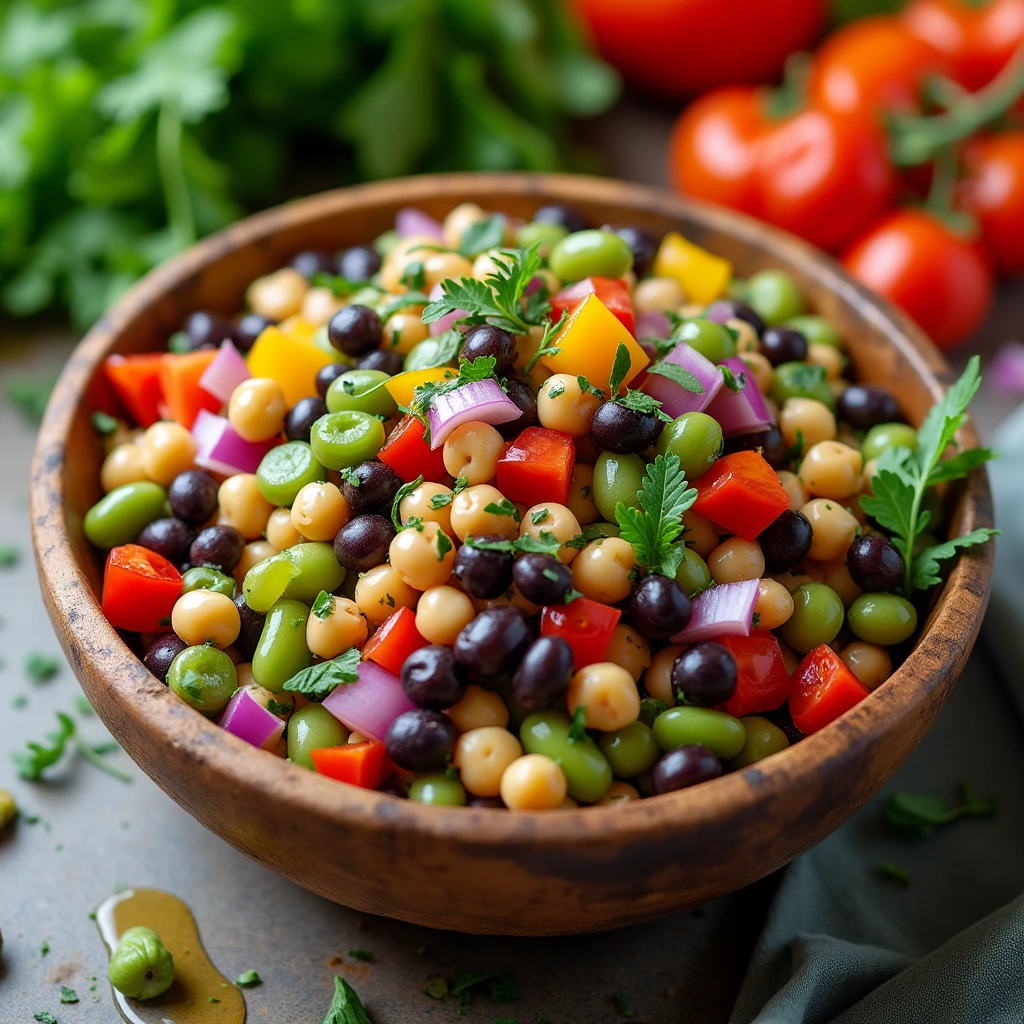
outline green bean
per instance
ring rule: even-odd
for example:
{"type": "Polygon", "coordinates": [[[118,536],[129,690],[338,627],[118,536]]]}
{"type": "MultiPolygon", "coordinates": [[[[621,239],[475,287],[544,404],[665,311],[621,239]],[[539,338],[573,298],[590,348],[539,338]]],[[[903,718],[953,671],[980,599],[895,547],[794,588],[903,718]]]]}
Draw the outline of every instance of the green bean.
{"type": "Polygon", "coordinates": [[[661,750],[650,727],[638,720],[616,731],[601,734],[599,741],[600,749],[608,761],[614,775],[621,779],[631,778],[653,767],[661,755],[661,750]]]}
{"type": "Polygon", "coordinates": [[[735,757],[742,749],[745,739],[744,728],[740,720],[724,712],[709,708],[692,706],[680,706],[667,709],[654,720],[653,733],[663,751],[667,752],[689,744],[700,744],[707,747],[721,758],[735,757]]]}
{"type": "Polygon", "coordinates": [[[281,692],[285,683],[301,670],[309,666],[311,657],[305,638],[306,623],[310,610],[308,606],[297,600],[284,598],[276,602],[268,612],[257,648],[252,660],[252,674],[257,683],[274,692],[281,692]]]}
{"type": "Polygon", "coordinates": [[[154,483],[143,480],[123,485],[111,491],[98,501],[86,514],[83,525],[85,536],[96,548],[107,549],[133,542],[145,527],[163,515],[166,507],[166,490],[154,483]]]}
{"type": "Polygon", "coordinates": [[[187,570],[182,577],[182,593],[187,593],[197,590],[208,590],[223,594],[233,599],[236,594],[236,583],[233,578],[209,566],[197,566],[187,570]]]}
{"type": "Polygon", "coordinates": [[[385,436],[383,424],[377,415],[352,409],[323,415],[312,426],[310,442],[314,456],[327,468],[337,470],[354,466],[375,456],[384,444],[385,436]]]}
{"type": "Polygon", "coordinates": [[[326,480],[326,470],[316,458],[310,445],[302,441],[291,441],[271,449],[261,461],[256,474],[258,487],[262,495],[272,504],[284,507],[290,506],[301,488],[309,483],[326,480]]]}
{"type": "Polygon", "coordinates": [[[243,580],[242,591],[247,605],[256,612],[265,613],[284,595],[286,588],[298,571],[297,564],[279,554],[260,561],[247,572],[243,580]]]}
{"type": "Polygon", "coordinates": [[[365,369],[353,369],[342,374],[330,384],[325,400],[328,412],[332,413],[353,410],[389,417],[395,415],[397,411],[396,403],[384,385],[391,375],[379,370],[365,369]]]}
{"type": "Polygon", "coordinates": [[[420,776],[412,781],[409,788],[408,799],[414,802],[433,805],[454,806],[465,806],[467,799],[465,789],[458,779],[446,777],[444,773],[434,773],[420,776]]]}

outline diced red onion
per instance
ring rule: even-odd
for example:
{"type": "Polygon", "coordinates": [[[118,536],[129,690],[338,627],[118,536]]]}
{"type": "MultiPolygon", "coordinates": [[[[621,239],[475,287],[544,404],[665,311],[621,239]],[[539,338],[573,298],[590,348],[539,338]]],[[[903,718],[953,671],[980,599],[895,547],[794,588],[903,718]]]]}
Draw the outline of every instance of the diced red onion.
{"type": "Polygon", "coordinates": [[[383,739],[391,723],[398,715],[416,708],[406,695],[399,678],[391,672],[372,661],[361,661],[358,668],[359,680],[354,683],[339,685],[323,702],[323,707],[349,729],[371,739],[383,739]]]}
{"type": "Polygon", "coordinates": [[[686,628],[671,638],[673,643],[692,643],[721,636],[748,636],[751,630],[753,613],[758,597],[760,580],[753,579],[727,584],[720,584],[702,592],[693,601],[690,621],[686,628]]]}
{"type": "Polygon", "coordinates": [[[261,705],[247,689],[239,689],[230,700],[219,722],[222,728],[254,746],[271,750],[277,743],[284,730],[285,723],[261,705]]]}
{"type": "Polygon", "coordinates": [[[998,352],[990,365],[987,378],[998,391],[1015,396],[1024,396],[1024,343],[1014,340],[1005,343],[998,352]]]}
{"type": "Polygon", "coordinates": [[[636,331],[636,337],[638,341],[648,338],[667,339],[671,334],[671,325],[667,316],[659,311],[649,311],[638,314],[635,323],[636,331]]]}
{"type": "Polygon", "coordinates": [[[540,288],[543,283],[543,279],[538,275],[534,275],[528,283],[523,292],[523,296],[528,296],[536,292],[540,288]]]}
{"type": "MultiPolygon", "coordinates": [[[[449,329],[459,320],[470,315],[466,310],[456,309],[427,326],[430,336],[438,336],[449,329]]],[[[443,294],[440,284],[435,284],[428,295],[431,302],[441,298],[443,294]]]]}
{"type": "Polygon", "coordinates": [[[663,412],[675,418],[687,412],[705,411],[724,384],[722,375],[711,361],[684,342],[679,342],[664,358],[690,372],[704,387],[704,393],[694,393],[665,377],[651,373],[646,374],[639,389],[662,402],[663,412]]]}
{"type": "Polygon", "coordinates": [[[773,420],[749,367],[739,358],[729,357],[722,360],[721,365],[728,367],[738,382],[743,380],[743,387],[737,392],[723,386],[705,411],[719,422],[726,437],[763,431],[772,425],[773,420]]]}
{"type": "Polygon", "coordinates": [[[433,397],[428,412],[428,424],[430,428],[432,449],[439,447],[456,428],[464,423],[475,421],[496,425],[514,420],[522,415],[522,410],[507,397],[495,379],[468,382],[449,392],[433,397]]]}
{"type": "Polygon", "coordinates": [[[406,207],[397,212],[395,220],[395,228],[401,239],[415,235],[424,235],[434,238],[439,242],[443,242],[443,227],[438,221],[424,212],[414,207],[406,207]]]}
{"type": "Polygon", "coordinates": [[[199,380],[200,388],[227,405],[235,388],[241,383],[252,377],[245,360],[230,340],[223,340],[217,353],[199,380]]]}
{"type": "Polygon", "coordinates": [[[225,417],[217,416],[205,410],[201,410],[193,425],[192,434],[198,445],[198,450],[195,460],[197,466],[225,475],[255,472],[266,453],[278,443],[274,440],[263,442],[248,442],[239,436],[225,417]]]}

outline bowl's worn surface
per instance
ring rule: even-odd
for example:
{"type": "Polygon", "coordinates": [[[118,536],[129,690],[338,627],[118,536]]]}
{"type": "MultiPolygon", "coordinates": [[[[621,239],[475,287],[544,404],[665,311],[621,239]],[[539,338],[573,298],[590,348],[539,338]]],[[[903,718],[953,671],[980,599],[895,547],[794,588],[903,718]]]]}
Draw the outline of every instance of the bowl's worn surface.
{"type": "MultiPolygon", "coordinates": [[[[793,273],[815,309],[833,320],[846,340],[857,377],[892,388],[910,421],[918,423],[949,381],[947,365],[911,323],[867,294],[818,251],[757,223],[638,186],[569,176],[451,175],[382,183],[325,194],[256,215],[194,247],[143,280],[94,327],[63,370],[40,432],[31,487],[35,551],[47,605],[65,650],[98,714],[139,765],[184,808],[238,849],[311,890],[357,909],[437,927],[483,933],[554,934],[613,928],[655,917],[742,887],[772,872],[826,836],[878,790],[919,742],[942,707],[976,639],[989,591],[994,545],[973,549],[956,561],[912,654],[890,680],[830,727],[762,763],[693,789],[628,805],[537,814],[428,807],[333,782],[246,745],[189,709],[149,673],[99,611],[101,561],[82,536],[83,515],[98,498],[101,449],[88,417],[104,395],[100,363],[108,354],[158,350],[194,308],[236,312],[251,279],[283,265],[300,249],[335,249],[376,237],[405,205],[439,216],[464,200],[527,218],[543,202],[571,202],[594,224],[637,224],[661,234],[672,228],[732,260],[740,276],[770,266],[793,273]]],[[[993,523],[987,478],[978,470],[958,495],[949,530],[957,534],[993,523]]],[[[968,427],[961,441],[977,443],[968,427]]]]}

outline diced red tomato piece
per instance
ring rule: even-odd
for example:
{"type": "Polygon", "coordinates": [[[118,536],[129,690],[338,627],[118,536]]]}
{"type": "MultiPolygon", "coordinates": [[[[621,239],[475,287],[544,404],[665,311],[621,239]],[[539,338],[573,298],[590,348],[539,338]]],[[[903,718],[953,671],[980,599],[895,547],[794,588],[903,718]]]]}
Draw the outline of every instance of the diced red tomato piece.
{"type": "Polygon", "coordinates": [[[635,320],[629,287],[621,279],[596,276],[591,276],[566,287],[550,298],[552,319],[557,322],[563,312],[580,303],[590,294],[595,294],[626,328],[631,335],[635,335],[635,320]]]}
{"type": "Polygon", "coordinates": [[[581,596],[567,605],[544,606],[541,613],[540,634],[563,637],[572,649],[575,670],[603,660],[616,625],[621,617],[621,610],[581,596]]]}
{"type": "Polygon", "coordinates": [[[782,486],[775,471],[761,455],[754,451],[740,451],[721,458],[694,483],[699,495],[693,505],[694,510],[730,532],[751,542],[789,506],[789,498],[782,486]]]}
{"type": "Polygon", "coordinates": [[[170,628],[170,617],[175,603],[181,592],[182,578],[176,567],[168,559],[135,543],[113,548],[109,551],[104,573],[101,603],[105,616],[115,627],[138,632],[167,632],[170,628]]]}
{"type": "Polygon", "coordinates": [[[181,354],[166,353],[161,356],[160,379],[165,404],[170,417],[190,430],[200,411],[218,412],[222,405],[222,401],[200,387],[199,381],[217,354],[217,350],[210,349],[181,354]]]}
{"type": "Polygon", "coordinates": [[[377,458],[391,467],[407,483],[422,475],[426,481],[440,482],[448,477],[443,460],[443,448],[431,449],[425,438],[425,423],[408,413],[400,420],[383,447],[378,453],[377,458]]]}
{"type": "Polygon", "coordinates": [[[529,506],[545,501],[566,504],[575,461],[575,449],[572,438],[561,432],[539,427],[528,427],[522,431],[497,464],[497,488],[511,501],[529,506]]]}
{"type": "Polygon", "coordinates": [[[805,734],[816,732],[849,710],[867,696],[869,692],[833,649],[826,645],[821,645],[807,654],[794,673],[792,689],[789,698],[789,707],[794,725],[805,734]]]}
{"type": "Polygon", "coordinates": [[[357,743],[310,750],[310,756],[318,773],[334,780],[369,789],[378,788],[384,778],[388,763],[384,741],[370,740],[357,743]]]}
{"type": "Polygon", "coordinates": [[[427,641],[415,627],[415,613],[407,607],[402,607],[388,618],[362,648],[362,656],[364,660],[371,660],[398,676],[407,657],[416,650],[429,645],[427,641]]]}
{"type": "Polygon", "coordinates": [[[112,355],[105,360],[103,365],[105,374],[123,407],[140,427],[148,427],[160,418],[160,406],[163,400],[163,392],[160,380],[160,371],[163,357],[162,353],[137,355],[112,355]]]}
{"type": "Polygon", "coordinates": [[[720,637],[717,641],[728,649],[735,659],[737,667],[737,683],[734,695],[724,704],[724,710],[735,717],[775,710],[782,706],[790,692],[791,683],[777,639],[769,631],[759,631],[745,637],[735,636],[720,637]]]}

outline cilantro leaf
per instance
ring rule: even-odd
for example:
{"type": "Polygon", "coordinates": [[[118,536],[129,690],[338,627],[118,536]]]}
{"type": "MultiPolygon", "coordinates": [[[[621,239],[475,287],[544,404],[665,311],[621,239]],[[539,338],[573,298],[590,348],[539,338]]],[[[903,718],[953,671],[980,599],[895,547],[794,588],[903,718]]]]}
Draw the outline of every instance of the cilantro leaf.
{"type": "Polygon", "coordinates": [[[615,355],[612,370],[609,377],[609,393],[613,398],[618,395],[620,389],[631,368],[631,358],[628,348],[623,342],[619,342],[615,355]]]}
{"type": "Polygon", "coordinates": [[[471,260],[485,251],[499,247],[504,239],[505,227],[505,217],[499,212],[486,219],[475,222],[469,225],[463,233],[458,248],[459,254],[471,260]]]}
{"type": "Polygon", "coordinates": [[[402,500],[414,491],[423,483],[424,478],[421,473],[417,478],[402,485],[397,491],[393,500],[391,515],[392,521],[396,530],[401,530],[403,526],[400,514],[400,505],[402,500]]]}
{"type": "Polygon", "coordinates": [[[705,393],[706,389],[694,375],[676,363],[667,359],[663,359],[648,367],[648,373],[664,377],[672,381],[690,392],[698,394],[705,393]]]}
{"type": "Polygon", "coordinates": [[[360,651],[356,648],[351,648],[335,658],[318,663],[300,671],[284,684],[283,690],[321,699],[327,696],[337,685],[353,683],[359,680],[358,669],[360,662],[360,651]]]}
{"type": "Polygon", "coordinates": [[[924,836],[930,834],[936,827],[966,816],[988,816],[994,813],[996,808],[996,797],[978,798],[968,783],[960,783],[959,787],[962,803],[949,808],[944,800],[933,795],[906,791],[894,791],[889,794],[883,807],[883,817],[890,824],[897,828],[924,836]]]}
{"type": "Polygon", "coordinates": [[[326,621],[330,616],[334,608],[334,596],[322,590],[313,603],[311,609],[311,613],[317,617],[320,621],[326,621]]]}
{"type": "Polygon", "coordinates": [[[523,372],[525,376],[529,375],[539,360],[546,356],[552,356],[560,353],[560,348],[553,343],[560,334],[568,318],[568,310],[564,309],[557,322],[551,321],[549,317],[545,322],[544,334],[536,351],[526,362],[523,372]]]}
{"type": "Polygon", "coordinates": [[[584,741],[587,737],[586,728],[586,709],[582,704],[575,708],[570,725],[568,730],[567,737],[569,743],[575,743],[584,741]]]}
{"type": "Polygon", "coordinates": [[[541,508],[531,514],[531,521],[534,525],[538,525],[546,520],[550,515],[550,511],[546,508],[541,508]]]}
{"type": "Polygon", "coordinates": [[[1000,532],[994,529],[978,528],[968,534],[955,537],[941,543],[923,548],[915,558],[911,583],[914,588],[925,590],[941,581],[938,562],[953,557],[957,551],[985,543],[991,537],[996,535],[1000,532]]]}
{"type": "Polygon", "coordinates": [[[90,418],[94,428],[101,436],[109,436],[115,433],[119,426],[119,422],[116,418],[98,410],[92,413],[90,418]]]}
{"type": "Polygon", "coordinates": [[[636,389],[627,389],[625,395],[616,397],[612,400],[625,408],[646,415],[652,414],[664,422],[672,422],[672,417],[663,412],[661,402],[652,396],[636,389]]]}
{"type": "Polygon", "coordinates": [[[504,517],[512,517],[514,521],[519,522],[521,517],[519,511],[509,499],[505,498],[499,503],[490,503],[483,508],[485,512],[504,517]]]}
{"type": "Polygon", "coordinates": [[[877,873],[882,877],[894,880],[904,888],[909,887],[911,879],[909,873],[905,868],[889,862],[885,862],[878,865],[876,869],[877,873]]]}
{"type": "Polygon", "coordinates": [[[373,1024],[361,1002],[357,993],[345,979],[336,976],[334,980],[335,984],[334,997],[322,1024],[373,1024]]]}

